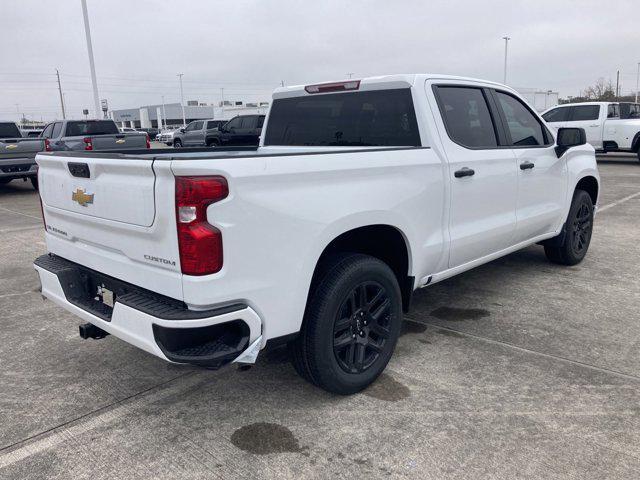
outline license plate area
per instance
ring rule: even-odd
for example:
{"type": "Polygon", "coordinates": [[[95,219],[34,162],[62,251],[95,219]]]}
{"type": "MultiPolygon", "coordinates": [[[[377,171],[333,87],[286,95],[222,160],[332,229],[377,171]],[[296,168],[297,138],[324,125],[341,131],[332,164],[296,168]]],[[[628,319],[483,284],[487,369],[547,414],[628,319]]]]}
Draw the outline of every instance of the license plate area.
{"type": "Polygon", "coordinates": [[[114,305],[118,297],[127,293],[127,289],[124,286],[123,282],[120,282],[100,273],[79,267],[73,267],[57,274],[68,301],[106,321],[110,321],[112,316],[114,305]]]}

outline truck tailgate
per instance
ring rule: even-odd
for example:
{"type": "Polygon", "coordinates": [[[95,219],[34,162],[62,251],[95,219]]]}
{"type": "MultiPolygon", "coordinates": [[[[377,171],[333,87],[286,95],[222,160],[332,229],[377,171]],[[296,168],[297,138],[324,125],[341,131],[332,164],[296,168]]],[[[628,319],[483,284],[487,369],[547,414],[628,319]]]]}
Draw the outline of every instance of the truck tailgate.
{"type": "Polygon", "coordinates": [[[44,145],[44,141],[39,139],[16,138],[14,139],[0,139],[0,158],[4,159],[15,158],[34,158],[36,153],[45,150],[44,145]]]}
{"type": "Polygon", "coordinates": [[[93,150],[103,150],[116,149],[120,150],[125,149],[142,149],[146,147],[146,140],[147,136],[145,134],[131,133],[123,134],[107,135],[97,135],[91,137],[93,150]]]}
{"type": "Polygon", "coordinates": [[[114,154],[76,154],[38,154],[40,192],[47,231],[47,245],[50,252],[103,273],[178,299],[182,299],[181,276],[175,219],[174,178],[168,161],[156,161],[151,157],[145,158],[114,154]],[[156,216],[156,210],[171,213],[156,216]]]}

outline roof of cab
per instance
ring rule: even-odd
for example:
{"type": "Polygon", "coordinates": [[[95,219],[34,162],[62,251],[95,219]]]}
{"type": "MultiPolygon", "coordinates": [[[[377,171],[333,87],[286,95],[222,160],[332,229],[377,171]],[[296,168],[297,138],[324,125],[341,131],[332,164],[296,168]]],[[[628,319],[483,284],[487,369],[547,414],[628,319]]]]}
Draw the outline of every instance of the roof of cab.
{"type": "MultiPolygon", "coordinates": [[[[493,81],[466,77],[440,74],[396,74],[392,75],[388,75],[360,78],[360,85],[358,89],[360,91],[400,88],[411,88],[417,81],[434,80],[443,80],[449,82],[453,81],[468,82],[494,86],[512,90],[512,88],[493,81]]],[[[359,79],[342,79],[338,80],[311,83],[306,85],[299,85],[279,87],[273,91],[273,99],[310,95],[305,90],[305,86],[312,85],[320,85],[330,83],[337,83],[357,81],[359,79]]]]}

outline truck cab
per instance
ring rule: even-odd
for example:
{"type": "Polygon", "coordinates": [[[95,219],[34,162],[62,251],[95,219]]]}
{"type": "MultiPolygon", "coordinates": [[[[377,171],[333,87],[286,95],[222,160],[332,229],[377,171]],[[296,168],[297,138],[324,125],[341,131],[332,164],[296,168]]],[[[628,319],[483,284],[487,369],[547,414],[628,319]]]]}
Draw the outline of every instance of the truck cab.
{"type": "Polygon", "coordinates": [[[216,130],[207,135],[206,142],[207,146],[254,146],[258,145],[265,118],[265,115],[244,115],[237,116],[222,125],[216,130]]]}
{"type": "Polygon", "coordinates": [[[542,115],[546,122],[555,129],[570,127],[576,127],[585,129],[587,142],[591,144],[596,150],[603,152],[630,152],[639,154],[640,140],[640,104],[633,103],[603,102],[584,102],[557,106],[546,111],[542,115]]]}

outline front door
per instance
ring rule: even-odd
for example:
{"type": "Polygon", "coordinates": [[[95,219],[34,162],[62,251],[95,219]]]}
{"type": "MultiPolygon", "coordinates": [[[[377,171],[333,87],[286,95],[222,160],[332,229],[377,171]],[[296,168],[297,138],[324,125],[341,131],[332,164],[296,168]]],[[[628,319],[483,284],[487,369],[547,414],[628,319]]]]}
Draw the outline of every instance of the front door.
{"type": "Polygon", "coordinates": [[[508,144],[512,147],[517,160],[518,192],[516,215],[517,219],[514,243],[523,242],[559,229],[562,223],[567,185],[567,167],[564,159],[557,156],[553,137],[540,120],[522,101],[508,92],[494,91],[495,103],[504,126],[508,144]]]}
{"type": "Polygon", "coordinates": [[[189,124],[185,132],[185,136],[184,137],[185,141],[185,145],[193,146],[202,144],[203,138],[203,131],[204,121],[196,121],[189,124]]]}
{"type": "Polygon", "coordinates": [[[502,250],[512,245],[516,225],[517,167],[512,149],[499,146],[499,131],[489,107],[490,93],[488,89],[471,86],[438,84],[433,88],[443,121],[441,136],[448,161],[450,189],[450,254],[449,267],[453,268],[502,250]]]}

